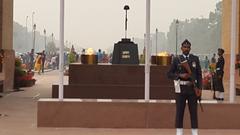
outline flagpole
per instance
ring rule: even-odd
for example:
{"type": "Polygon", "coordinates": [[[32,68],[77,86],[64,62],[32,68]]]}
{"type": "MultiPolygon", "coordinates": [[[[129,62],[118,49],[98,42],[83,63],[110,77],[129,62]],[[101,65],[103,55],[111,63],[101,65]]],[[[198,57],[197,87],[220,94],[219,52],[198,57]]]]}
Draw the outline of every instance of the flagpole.
{"type": "Polygon", "coordinates": [[[231,23],[231,49],[230,56],[231,54],[230,59],[230,90],[229,95],[230,103],[234,103],[235,101],[235,95],[236,97],[235,92],[235,51],[237,40],[237,36],[236,38],[237,34],[236,32],[237,28],[237,19],[236,21],[237,15],[237,2],[236,0],[232,0],[232,8],[231,12],[232,10],[231,23]]]}
{"type": "Polygon", "coordinates": [[[150,97],[150,59],[149,55],[150,39],[150,0],[146,0],[146,42],[145,46],[146,50],[145,53],[145,101],[149,101],[150,97]]]}
{"type": "Polygon", "coordinates": [[[59,58],[60,56],[59,61],[59,101],[63,101],[64,96],[63,95],[64,92],[63,87],[64,82],[63,67],[64,69],[63,65],[64,67],[63,62],[63,56],[64,40],[64,0],[60,0],[60,34],[59,32],[60,38],[60,51],[59,58]]]}

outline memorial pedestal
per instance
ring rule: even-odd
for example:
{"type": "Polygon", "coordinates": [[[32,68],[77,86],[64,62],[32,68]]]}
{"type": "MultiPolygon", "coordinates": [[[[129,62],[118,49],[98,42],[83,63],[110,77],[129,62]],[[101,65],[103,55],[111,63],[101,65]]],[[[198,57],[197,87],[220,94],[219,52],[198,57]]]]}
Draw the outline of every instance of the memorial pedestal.
{"type": "MultiPolygon", "coordinates": [[[[99,65],[72,64],[70,64],[69,69],[69,85],[64,85],[64,98],[79,98],[102,99],[144,99],[144,65],[99,65]]],[[[154,65],[156,66],[151,66],[150,77],[150,99],[174,99],[174,91],[173,82],[167,78],[166,74],[169,68],[168,66],[158,66],[154,65]]],[[[57,99],[58,95],[58,85],[53,85],[52,97],[57,99]]]]}

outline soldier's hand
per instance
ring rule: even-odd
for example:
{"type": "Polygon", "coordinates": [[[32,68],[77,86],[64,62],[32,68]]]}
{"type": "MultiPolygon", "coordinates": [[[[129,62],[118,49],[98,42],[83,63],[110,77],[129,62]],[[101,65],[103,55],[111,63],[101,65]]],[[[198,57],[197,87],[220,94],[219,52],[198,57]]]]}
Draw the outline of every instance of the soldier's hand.
{"type": "Polygon", "coordinates": [[[199,98],[201,98],[202,94],[202,90],[197,88],[194,88],[196,96],[199,98]]]}
{"type": "Polygon", "coordinates": [[[181,73],[183,74],[179,74],[179,77],[183,79],[187,79],[190,78],[190,74],[186,73],[181,73]]]}

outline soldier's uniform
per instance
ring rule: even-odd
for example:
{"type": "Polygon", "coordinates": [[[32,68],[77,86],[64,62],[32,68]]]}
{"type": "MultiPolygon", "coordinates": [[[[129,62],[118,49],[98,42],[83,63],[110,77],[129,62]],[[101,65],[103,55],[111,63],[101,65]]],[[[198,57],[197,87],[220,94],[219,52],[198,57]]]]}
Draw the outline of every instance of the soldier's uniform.
{"type": "Polygon", "coordinates": [[[219,92],[218,93],[216,96],[218,100],[224,100],[224,90],[223,81],[224,69],[225,61],[222,55],[223,55],[224,51],[224,50],[220,48],[218,49],[218,53],[219,57],[218,60],[216,64],[216,75],[215,90],[219,92]],[[220,52],[220,56],[219,54],[220,52]]]}
{"type": "MultiPolygon", "coordinates": [[[[168,77],[173,80],[179,80],[180,86],[180,93],[176,93],[176,125],[177,130],[179,129],[183,130],[183,122],[184,112],[186,104],[186,100],[188,101],[189,111],[190,112],[191,124],[192,129],[197,129],[198,127],[197,105],[197,100],[198,98],[195,93],[194,88],[194,87],[198,87],[200,90],[202,86],[202,74],[199,59],[198,57],[192,54],[189,54],[186,56],[183,54],[178,56],[173,59],[172,64],[168,73],[168,77]],[[187,79],[183,79],[179,77],[180,74],[187,73],[187,70],[180,65],[180,63],[186,59],[190,67],[192,73],[191,77],[187,79]]],[[[190,42],[185,40],[182,44],[185,42],[189,43],[191,46],[190,42]]]]}

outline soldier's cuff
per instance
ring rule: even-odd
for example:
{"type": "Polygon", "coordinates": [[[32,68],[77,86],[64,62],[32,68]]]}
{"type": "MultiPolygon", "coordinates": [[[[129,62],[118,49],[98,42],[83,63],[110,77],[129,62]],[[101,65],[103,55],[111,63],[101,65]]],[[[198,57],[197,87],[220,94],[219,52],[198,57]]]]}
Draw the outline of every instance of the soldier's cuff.
{"type": "Polygon", "coordinates": [[[179,74],[176,74],[175,76],[175,80],[181,79],[180,78],[179,74]]]}

